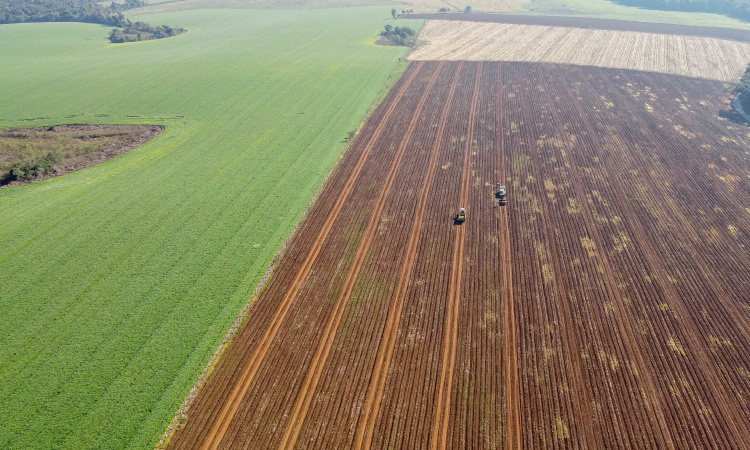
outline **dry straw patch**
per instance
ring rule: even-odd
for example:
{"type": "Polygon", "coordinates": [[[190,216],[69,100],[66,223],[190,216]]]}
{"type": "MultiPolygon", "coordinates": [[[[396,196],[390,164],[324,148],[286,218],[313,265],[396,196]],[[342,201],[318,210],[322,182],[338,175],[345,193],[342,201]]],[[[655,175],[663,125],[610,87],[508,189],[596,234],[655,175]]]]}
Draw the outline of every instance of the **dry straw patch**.
{"type": "Polygon", "coordinates": [[[707,37],[683,36],[627,31],[598,30],[562,27],[454,21],[428,21],[423,28],[415,49],[408,58],[412,60],[447,60],[540,62],[639,70],[710,79],[727,82],[737,82],[750,60],[750,44],[746,43],[707,37]]]}

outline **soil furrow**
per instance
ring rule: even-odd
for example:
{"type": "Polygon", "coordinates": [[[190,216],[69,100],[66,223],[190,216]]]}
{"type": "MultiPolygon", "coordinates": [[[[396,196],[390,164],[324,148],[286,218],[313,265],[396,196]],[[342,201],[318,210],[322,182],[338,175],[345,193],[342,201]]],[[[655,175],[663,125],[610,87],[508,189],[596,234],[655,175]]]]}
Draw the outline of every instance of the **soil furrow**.
{"type": "Polygon", "coordinates": [[[437,165],[437,160],[447,117],[460,73],[461,63],[458,68],[445,103],[436,134],[437,138],[433,146],[427,171],[422,187],[418,206],[408,243],[406,257],[399,276],[399,280],[391,309],[389,311],[385,334],[381,343],[377,361],[373,371],[373,377],[368,390],[368,395],[358,429],[355,444],[356,448],[370,449],[375,420],[379,412],[380,400],[384,388],[385,380],[384,372],[390,365],[395,340],[400,321],[406,289],[409,283],[416,253],[416,248],[421,232],[428,197],[433,178],[437,165]]]}
{"type": "MultiPolygon", "coordinates": [[[[504,331],[505,335],[503,353],[503,359],[506,365],[504,374],[505,392],[506,423],[504,448],[508,450],[522,449],[523,445],[521,426],[521,412],[518,367],[517,340],[515,302],[513,294],[513,262],[510,237],[509,214],[510,206],[506,206],[502,211],[500,218],[500,241],[503,276],[503,298],[505,302],[504,317],[504,331]]],[[[498,173],[498,183],[503,186],[507,180],[506,165],[505,133],[503,127],[503,70],[498,78],[497,95],[497,122],[496,127],[499,144],[498,173]]]]}
{"type": "MultiPolygon", "coordinates": [[[[442,370],[438,387],[438,392],[435,421],[432,434],[431,449],[446,449],[448,422],[450,414],[450,404],[456,348],[457,332],[457,325],[459,309],[463,260],[465,227],[460,223],[456,228],[456,237],[453,254],[452,265],[453,269],[449,291],[448,308],[445,331],[446,338],[442,361],[442,370]]],[[[459,202],[462,206],[468,204],[470,173],[470,159],[472,150],[475,113],[481,77],[482,62],[478,66],[469,115],[469,126],[466,145],[459,202]]]]}
{"type": "MultiPolygon", "coordinates": [[[[595,220],[588,202],[584,201],[585,197],[577,164],[573,161],[570,165],[574,182],[575,189],[586,218],[587,228],[594,238],[597,254],[603,266],[607,289],[610,295],[615,301],[615,305],[618,316],[624,318],[616,323],[621,327],[621,333],[629,350],[628,353],[636,357],[640,373],[644,374],[646,387],[648,394],[649,402],[662,435],[663,442],[666,448],[675,448],[665,421],[663,410],[657,396],[651,373],[646,368],[641,351],[638,345],[625,307],[614,277],[612,266],[604,249],[603,240],[596,226],[595,220]]],[[[579,103],[572,102],[578,111],[581,121],[585,123],[587,119],[580,109],[579,103]]],[[[567,155],[574,159],[576,154],[575,150],[566,145],[567,155]]],[[[597,133],[591,133],[592,138],[597,142],[597,147],[603,148],[597,133]]],[[[619,200],[623,202],[628,201],[620,195],[619,200]]],[[[558,118],[555,122],[559,127],[560,123],[558,118]]],[[[564,135],[558,128],[559,135],[564,135]]],[[[621,194],[619,188],[616,193],[621,194]]],[[[591,129],[590,124],[586,129],[591,129]]],[[[545,88],[548,88],[545,81],[545,88]]]]}
{"type": "Polygon", "coordinates": [[[392,164],[385,184],[376,203],[375,210],[368,225],[367,230],[354,258],[354,263],[349,272],[342,292],[336,303],[335,313],[331,317],[312,363],[307,377],[296,402],[279,448],[293,448],[297,438],[319,380],[323,367],[326,362],[343,313],[377,229],[386,200],[389,193],[402,159],[423,107],[442,66],[441,63],[433,74],[415,111],[392,164]]]}

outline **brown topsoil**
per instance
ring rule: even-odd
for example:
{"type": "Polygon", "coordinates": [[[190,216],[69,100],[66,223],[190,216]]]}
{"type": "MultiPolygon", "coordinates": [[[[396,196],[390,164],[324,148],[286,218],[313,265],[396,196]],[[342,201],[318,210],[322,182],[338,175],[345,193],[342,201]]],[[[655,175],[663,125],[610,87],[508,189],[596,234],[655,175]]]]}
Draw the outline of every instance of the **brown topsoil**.
{"type": "Polygon", "coordinates": [[[411,65],[359,132],[289,245],[270,281],[249,310],[247,319],[224,350],[166,448],[339,449],[589,448],[596,449],[742,448],[750,439],[750,373],[750,306],[747,301],[750,284],[750,189],[749,130],[721,120],[730,92],[721,82],[627,70],[531,63],[418,61],[411,65]],[[507,184],[507,203],[501,207],[496,185],[507,184]],[[456,225],[452,219],[461,206],[469,213],[466,221],[456,225]]]}
{"type": "Polygon", "coordinates": [[[154,125],[94,125],[76,124],[29,128],[8,128],[0,130],[0,187],[23,185],[59,176],[89,167],[104,162],[128,152],[143,145],[151,140],[164,130],[164,126],[154,125]],[[4,178],[14,164],[40,160],[49,154],[57,155],[51,169],[29,180],[8,180],[4,178]]]}
{"type": "Polygon", "coordinates": [[[514,24],[549,26],[625,31],[631,31],[664,34],[711,37],[746,42],[750,42],[750,30],[745,30],[716,27],[705,27],[631,21],[578,17],[550,16],[529,16],[525,15],[444,13],[446,14],[410,14],[403,17],[409,19],[447,20],[486,22],[514,24]]]}

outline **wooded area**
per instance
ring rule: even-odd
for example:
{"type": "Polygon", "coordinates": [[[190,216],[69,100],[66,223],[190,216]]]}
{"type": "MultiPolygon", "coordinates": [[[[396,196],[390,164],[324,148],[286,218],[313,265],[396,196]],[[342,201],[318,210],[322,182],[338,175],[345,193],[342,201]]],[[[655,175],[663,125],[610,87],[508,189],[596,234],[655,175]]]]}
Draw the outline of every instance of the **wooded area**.
{"type": "Polygon", "coordinates": [[[109,6],[102,6],[94,0],[0,0],[0,24],[32,22],[80,22],[100,24],[121,28],[112,30],[109,37],[111,42],[117,43],[164,38],[184,33],[186,29],[164,25],[155,26],[142,22],[132,22],[121,13],[127,10],[145,6],[145,0],[127,0],[123,3],[112,2],[109,6]]]}
{"type": "Polygon", "coordinates": [[[654,9],[676,11],[697,12],[721,14],[743,20],[750,21],[750,0],[610,0],[615,3],[628,6],[632,6],[649,9],[654,9]]]}
{"type": "Polygon", "coordinates": [[[750,66],[748,66],[738,85],[735,89],[735,93],[739,100],[742,106],[742,109],[746,112],[750,112],[750,66]]]}
{"type": "Polygon", "coordinates": [[[113,3],[105,7],[92,0],[0,0],[0,24],[32,22],[84,22],[111,25],[115,25],[117,21],[117,14],[129,9],[145,6],[145,2],[141,0],[126,0],[123,4],[113,3]]]}

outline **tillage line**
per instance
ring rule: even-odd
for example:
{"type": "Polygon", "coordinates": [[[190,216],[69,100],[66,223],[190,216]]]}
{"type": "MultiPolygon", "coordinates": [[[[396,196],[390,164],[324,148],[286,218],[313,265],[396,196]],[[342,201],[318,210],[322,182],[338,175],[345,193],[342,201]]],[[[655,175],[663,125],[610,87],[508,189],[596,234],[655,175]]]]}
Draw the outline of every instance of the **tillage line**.
{"type": "Polygon", "coordinates": [[[433,74],[418,104],[398,149],[394,160],[391,166],[384,186],[378,198],[363,239],[360,244],[340,295],[336,302],[334,311],[328,322],[296,401],[279,447],[281,449],[294,448],[311,403],[339,327],[343,315],[367,254],[378,229],[381,217],[389,193],[394,182],[402,160],[424,105],[443,65],[442,61],[433,74]]]}
{"type": "MultiPolygon", "coordinates": [[[[440,380],[438,386],[435,420],[432,432],[430,449],[447,449],[447,436],[449,421],[452,383],[457,341],[459,306],[463,262],[465,225],[457,225],[456,230],[456,239],[454,245],[446,322],[445,342],[443,352],[440,380]]],[[[479,61],[469,116],[469,124],[462,176],[461,188],[459,197],[461,205],[468,203],[470,176],[470,160],[474,129],[475,114],[483,63],[479,61]]]]}
{"type": "MultiPolygon", "coordinates": [[[[518,357],[517,352],[516,323],[515,306],[513,294],[513,283],[511,245],[509,228],[508,205],[502,209],[500,218],[501,234],[501,258],[503,266],[503,289],[505,302],[504,317],[504,348],[506,403],[506,426],[505,449],[518,449],[522,448],[520,392],[517,361],[518,357]]],[[[503,94],[503,77],[501,72],[498,78],[497,101],[497,121],[496,128],[498,135],[499,149],[500,155],[498,159],[498,175],[501,185],[505,180],[505,142],[503,130],[502,102],[503,94]]]]}
{"type": "MultiPolygon", "coordinates": [[[[686,337],[696,353],[696,357],[705,371],[707,381],[717,399],[718,405],[724,409],[723,413],[728,415],[727,421],[731,432],[741,448],[748,448],[750,440],[750,433],[742,418],[742,414],[731,399],[716,370],[715,365],[699,340],[700,333],[694,317],[690,314],[675,288],[669,283],[665,269],[659,262],[648,246],[645,246],[646,256],[650,264],[655,270],[657,274],[657,281],[662,287],[670,301],[669,305],[677,312],[677,316],[682,319],[682,323],[686,328],[686,337]]],[[[669,212],[668,206],[650,175],[646,173],[644,178],[664,211],[669,212]]],[[[608,84],[620,101],[622,101],[623,95],[609,78],[604,77],[608,84]]],[[[651,130],[646,129],[653,142],[660,142],[659,138],[651,130]]],[[[645,239],[645,233],[640,226],[635,226],[640,239],[645,239]]],[[[625,100],[625,104],[633,116],[638,117],[625,100]]],[[[675,224],[675,228],[679,228],[680,224],[675,224]]],[[[610,170],[610,177],[614,176],[610,170]]],[[[670,215],[670,220],[674,219],[670,215]]],[[[685,242],[690,245],[690,241],[685,242]]]]}
{"type": "Polygon", "coordinates": [[[355,183],[375,143],[380,136],[393,111],[416,76],[425,65],[421,62],[409,77],[389,106],[381,121],[363,151],[354,169],[326,220],[318,236],[312,246],[301,268],[283,299],[269,327],[258,346],[246,364],[240,377],[231,393],[227,398],[223,408],[215,420],[207,437],[202,446],[205,449],[217,449],[222,440],[273,341],[278,333],[282,323],[319,253],[331,229],[355,183]]]}
{"type": "MultiPolygon", "coordinates": [[[[560,256],[561,252],[555,234],[554,226],[551,220],[552,216],[549,205],[547,201],[540,201],[544,217],[542,233],[552,268],[554,283],[554,293],[550,295],[555,303],[563,327],[562,340],[569,354],[569,362],[572,374],[570,382],[573,394],[576,400],[573,405],[573,411],[583,430],[583,440],[586,444],[586,448],[600,448],[601,446],[597,439],[600,435],[594,433],[593,427],[589,426],[593,421],[589,406],[591,404],[587,387],[590,382],[586,373],[583,368],[584,364],[581,360],[580,347],[575,329],[573,314],[568,300],[570,296],[566,284],[562,278],[562,270],[560,266],[560,256]]],[[[545,100],[538,101],[540,96],[535,95],[520,103],[525,117],[541,117],[544,112],[540,106],[535,112],[534,105],[542,105],[545,100]]],[[[530,149],[532,172],[537,179],[543,179],[539,149],[530,149]]],[[[551,120],[554,128],[554,119],[545,115],[545,120],[551,120]]],[[[538,75],[537,69],[530,76],[538,75]]]]}
{"type": "Polygon", "coordinates": [[[428,196],[438,161],[439,152],[448,115],[463,63],[459,63],[444,107],[442,111],[425,178],[422,187],[418,204],[407,247],[404,264],[401,269],[394,299],[389,310],[384,334],[379,347],[375,365],[367,394],[366,400],[356,433],[355,442],[355,449],[370,449],[376,421],[379,412],[386,379],[385,372],[390,366],[407,289],[413,268],[427,204],[428,196]]]}
{"type": "MultiPolygon", "coordinates": [[[[588,228],[596,243],[596,249],[604,270],[605,285],[611,297],[617,301],[614,303],[618,316],[623,319],[617,322],[624,340],[625,345],[635,357],[639,373],[643,375],[646,394],[646,403],[653,414],[656,425],[661,433],[661,437],[665,447],[669,449],[674,449],[674,443],[665,419],[664,413],[651,372],[648,368],[639,345],[624,303],[619,291],[610,260],[606,253],[601,235],[597,227],[588,203],[585,199],[577,164],[575,159],[571,157],[570,165],[575,183],[575,188],[586,218],[588,228]]],[[[580,102],[573,102],[586,130],[595,130],[582,108],[580,102]]],[[[597,148],[604,148],[604,144],[598,134],[594,132],[591,135],[597,148]]],[[[614,192],[621,205],[626,203],[618,184],[614,192]]],[[[563,76],[563,82],[566,89],[565,92],[570,100],[574,97],[570,90],[570,86],[563,76]]],[[[577,153],[568,148],[566,143],[567,155],[577,155],[577,153]]],[[[549,92],[545,80],[545,91],[549,92]]],[[[605,166],[609,159],[605,158],[605,166]]]]}

